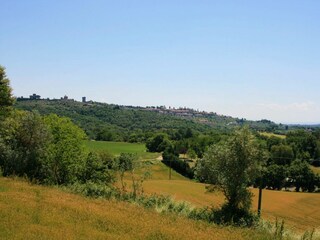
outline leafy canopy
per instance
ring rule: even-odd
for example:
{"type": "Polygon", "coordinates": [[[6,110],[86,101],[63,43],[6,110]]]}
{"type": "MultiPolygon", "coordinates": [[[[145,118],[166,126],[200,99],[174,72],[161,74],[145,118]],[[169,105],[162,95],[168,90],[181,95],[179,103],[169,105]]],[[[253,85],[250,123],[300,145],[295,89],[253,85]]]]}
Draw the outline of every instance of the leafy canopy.
{"type": "Polygon", "coordinates": [[[265,158],[265,154],[264,153],[257,143],[254,137],[247,128],[243,128],[242,130],[236,131],[234,135],[224,142],[211,146],[205,154],[203,159],[199,161],[196,171],[198,178],[215,185],[221,189],[227,201],[226,204],[230,209],[235,210],[241,209],[245,211],[249,211],[251,204],[251,194],[247,187],[255,178],[259,172],[261,165],[265,158]]]}
{"type": "Polygon", "coordinates": [[[6,75],[5,69],[4,67],[0,65],[0,118],[4,116],[8,115],[14,102],[14,98],[12,95],[12,90],[10,86],[10,82],[6,75]]]}

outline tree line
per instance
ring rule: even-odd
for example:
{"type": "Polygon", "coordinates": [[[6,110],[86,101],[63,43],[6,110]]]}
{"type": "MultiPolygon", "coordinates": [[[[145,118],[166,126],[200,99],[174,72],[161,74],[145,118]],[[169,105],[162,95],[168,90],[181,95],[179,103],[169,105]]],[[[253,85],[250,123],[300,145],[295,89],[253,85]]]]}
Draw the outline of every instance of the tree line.
{"type": "MultiPolygon", "coordinates": [[[[295,191],[314,192],[320,187],[320,180],[318,175],[313,172],[310,168],[311,164],[316,164],[320,156],[320,130],[313,131],[299,130],[290,131],[282,138],[275,136],[267,137],[256,132],[253,134],[266,154],[260,173],[250,184],[256,186],[276,190],[295,188],[295,191]]],[[[185,154],[199,166],[203,163],[203,158],[212,145],[219,145],[225,143],[234,134],[231,132],[216,132],[212,131],[205,134],[194,133],[190,128],[172,132],[168,134],[163,133],[157,134],[147,140],[146,146],[149,152],[162,152],[163,162],[174,169],[181,174],[190,178],[196,178],[200,181],[205,182],[208,180],[203,176],[198,176],[195,174],[197,166],[191,167],[186,159],[179,158],[179,154],[185,154]]]]}

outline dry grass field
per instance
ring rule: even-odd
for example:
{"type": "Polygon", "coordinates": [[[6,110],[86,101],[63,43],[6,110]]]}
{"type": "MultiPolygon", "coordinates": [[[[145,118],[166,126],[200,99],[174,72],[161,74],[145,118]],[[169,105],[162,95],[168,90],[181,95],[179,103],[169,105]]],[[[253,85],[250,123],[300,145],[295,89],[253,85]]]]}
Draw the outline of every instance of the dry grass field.
{"type": "Polygon", "coordinates": [[[312,171],[317,174],[320,174],[320,167],[317,167],[311,166],[312,171]]]}
{"type": "Polygon", "coordinates": [[[0,239],[30,239],[34,240],[41,239],[148,239],[152,240],[165,239],[267,239],[265,235],[255,230],[249,229],[223,227],[218,227],[198,221],[194,221],[181,217],[172,215],[160,214],[152,210],[147,210],[135,205],[123,202],[116,202],[104,200],[95,200],[64,192],[58,189],[48,187],[33,185],[17,180],[0,177],[0,239]]]}
{"type": "Polygon", "coordinates": [[[260,132],[260,136],[261,135],[268,137],[277,137],[283,139],[287,138],[285,137],[287,136],[273,133],[264,132],[260,132]]]}
{"type": "MultiPolygon", "coordinates": [[[[320,194],[316,193],[304,193],[288,192],[267,190],[263,190],[262,213],[263,218],[274,222],[276,218],[284,220],[286,225],[298,232],[309,230],[313,228],[320,230],[320,194]]],[[[182,200],[187,201],[197,206],[218,206],[222,204],[224,200],[224,198],[222,194],[218,192],[207,192],[204,184],[194,182],[186,180],[149,180],[144,183],[144,190],[148,193],[159,193],[172,196],[177,200],[182,200]]],[[[253,210],[257,210],[258,194],[258,189],[251,189],[254,195],[253,202],[253,210]]]]}

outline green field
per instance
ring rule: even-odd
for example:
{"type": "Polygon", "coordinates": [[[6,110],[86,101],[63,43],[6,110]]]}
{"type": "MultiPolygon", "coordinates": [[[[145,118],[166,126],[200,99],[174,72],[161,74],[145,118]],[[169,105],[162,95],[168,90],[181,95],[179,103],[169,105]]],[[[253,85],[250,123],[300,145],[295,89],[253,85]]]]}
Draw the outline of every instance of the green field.
{"type": "Polygon", "coordinates": [[[153,159],[157,158],[162,154],[158,153],[153,153],[147,152],[145,145],[146,144],[138,143],[114,142],[102,141],[101,141],[85,141],[85,144],[90,151],[93,151],[97,152],[102,151],[106,151],[114,155],[120,155],[120,153],[133,153],[137,154],[139,158],[144,159],[153,159]]]}

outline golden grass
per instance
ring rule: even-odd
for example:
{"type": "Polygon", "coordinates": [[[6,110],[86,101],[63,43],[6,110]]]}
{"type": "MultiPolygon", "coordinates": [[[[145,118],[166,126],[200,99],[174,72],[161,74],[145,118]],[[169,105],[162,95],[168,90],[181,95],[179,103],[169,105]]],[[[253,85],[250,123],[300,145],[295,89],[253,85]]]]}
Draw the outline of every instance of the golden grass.
{"type": "MultiPolygon", "coordinates": [[[[284,220],[286,224],[293,228],[293,230],[300,231],[309,230],[313,228],[317,228],[320,229],[320,194],[314,193],[304,193],[288,192],[267,190],[263,190],[262,213],[262,217],[273,222],[276,218],[284,220]]],[[[219,206],[224,202],[224,198],[222,194],[218,192],[210,193],[206,192],[205,184],[184,180],[148,180],[143,185],[146,193],[159,193],[173,196],[177,200],[185,200],[197,206],[219,206]]],[[[253,200],[253,210],[256,211],[258,199],[258,189],[251,189],[254,195],[253,200]]]]}
{"type": "MultiPolygon", "coordinates": [[[[157,180],[164,179],[169,179],[169,167],[159,161],[158,163],[154,164],[150,167],[151,177],[151,179],[157,180]]],[[[186,180],[188,179],[176,172],[177,171],[172,170],[171,173],[171,179],[174,180],[186,180]]]]}
{"type": "Polygon", "coordinates": [[[283,135],[272,133],[265,132],[261,132],[258,134],[268,137],[277,137],[283,139],[287,138],[285,137],[287,136],[283,135]]]}
{"type": "Polygon", "coordinates": [[[320,167],[318,167],[310,166],[313,172],[317,174],[320,174],[320,167]]]}
{"type": "Polygon", "coordinates": [[[218,227],[202,222],[189,220],[182,217],[171,215],[159,214],[151,210],[147,210],[129,203],[108,201],[106,200],[95,200],[72,194],[66,193],[61,190],[42,186],[32,185],[22,181],[4,178],[0,177],[0,239],[151,239],[244,239],[258,239],[263,237],[259,232],[250,229],[232,228],[224,228],[218,227]]]}

